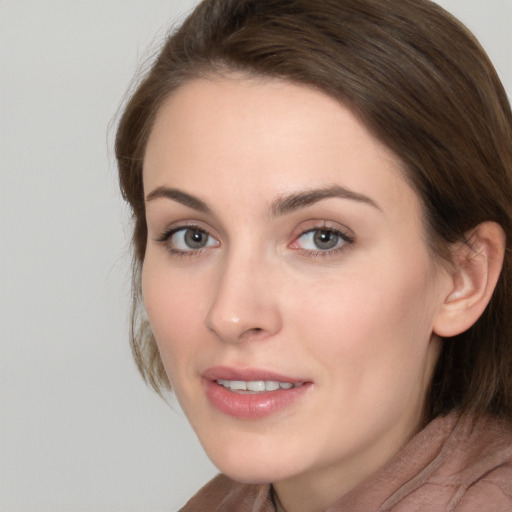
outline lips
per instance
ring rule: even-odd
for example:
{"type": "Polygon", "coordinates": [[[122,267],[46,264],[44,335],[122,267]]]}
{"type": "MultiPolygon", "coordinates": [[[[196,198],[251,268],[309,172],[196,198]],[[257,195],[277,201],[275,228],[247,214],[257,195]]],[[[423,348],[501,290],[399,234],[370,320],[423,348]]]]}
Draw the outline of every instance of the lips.
{"type": "Polygon", "coordinates": [[[248,369],[240,370],[227,367],[215,367],[207,370],[202,375],[207,397],[212,406],[224,414],[242,419],[258,419],[267,417],[291,406],[304,395],[311,386],[311,382],[270,372],[266,370],[248,369]]]}

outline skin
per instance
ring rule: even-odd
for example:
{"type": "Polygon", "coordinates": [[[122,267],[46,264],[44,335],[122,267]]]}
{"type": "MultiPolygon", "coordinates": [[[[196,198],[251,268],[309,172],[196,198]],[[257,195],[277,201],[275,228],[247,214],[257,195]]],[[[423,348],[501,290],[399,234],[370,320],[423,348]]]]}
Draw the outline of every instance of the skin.
{"type": "Polygon", "coordinates": [[[142,276],[144,302],[169,379],[183,409],[210,458],[228,477],[247,482],[272,482],[281,510],[309,512],[321,511],[390,459],[420,428],[425,395],[441,345],[435,333],[435,322],[452,288],[451,276],[437,265],[426,244],[419,199],[403,178],[400,161],[371,135],[346,107],[318,91],[290,83],[233,76],[190,81],[173,93],[160,110],[148,143],[144,164],[148,241],[142,276]],[[217,364],[238,368],[261,368],[310,382],[309,390],[293,404],[263,419],[241,419],[222,413],[208,402],[200,373],[217,364]],[[353,196],[325,198],[276,212],[275,204],[292,194],[337,186],[350,190],[353,196]],[[313,236],[323,230],[346,233],[348,241],[340,237],[333,248],[318,247],[313,236]],[[187,199],[150,195],[161,186],[180,190],[204,203],[208,211],[187,199]],[[182,235],[190,224],[204,231],[202,248],[189,248],[182,235]],[[163,240],[169,229],[183,229],[163,240]]]}

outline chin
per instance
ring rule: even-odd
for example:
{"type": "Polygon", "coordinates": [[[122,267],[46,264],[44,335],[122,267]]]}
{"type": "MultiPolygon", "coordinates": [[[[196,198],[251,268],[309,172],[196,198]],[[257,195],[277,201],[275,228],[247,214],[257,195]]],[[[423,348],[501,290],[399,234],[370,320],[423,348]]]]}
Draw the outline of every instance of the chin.
{"type": "Polygon", "coordinates": [[[207,454],[214,465],[218,468],[220,472],[232,479],[243,483],[258,484],[272,483],[277,481],[284,480],[304,471],[305,470],[292,460],[286,460],[278,450],[272,450],[271,452],[255,454],[253,450],[234,449],[236,450],[214,450],[214,453],[207,451],[207,454]]]}
{"type": "Polygon", "coordinates": [[[258,467],[254,464],[249,467],[243,464],[233,465],[235,464],[215,464],[221,473],[238,482],[249,484],[268,484],[288,478],[292,475],[285,471],[281,471],[273,467],[268,467],[268,463],[265,467],[258,467]]]}

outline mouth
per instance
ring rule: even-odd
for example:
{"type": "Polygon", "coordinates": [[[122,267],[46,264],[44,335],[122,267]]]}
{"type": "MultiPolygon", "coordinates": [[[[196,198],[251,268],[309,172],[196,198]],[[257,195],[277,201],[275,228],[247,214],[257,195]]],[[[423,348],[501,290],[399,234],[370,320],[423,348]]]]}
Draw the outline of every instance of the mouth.
{"type": "Polygon", "coordinates": [[[206,396],[210,404],[218,411],[229,416],[240,419],[251,420],[261,419],[277,413],[294,405],[302,400],[312,386],[313,382],[281,375],[264,370],[248,369],[236,369],[224,367],[215,367],[205,371],[202,375],[206,396]]]}
{"type": "Polygon", "coordinates": [[[303,385],[303,382],[280,382],[276,380],[253,380],[249,381],[239,380],[232,380],[218,379],[214,382],[236,393],[242,393],[253,394],[277,391],[280,390],[287,390],[299,387],[303,385]]]}

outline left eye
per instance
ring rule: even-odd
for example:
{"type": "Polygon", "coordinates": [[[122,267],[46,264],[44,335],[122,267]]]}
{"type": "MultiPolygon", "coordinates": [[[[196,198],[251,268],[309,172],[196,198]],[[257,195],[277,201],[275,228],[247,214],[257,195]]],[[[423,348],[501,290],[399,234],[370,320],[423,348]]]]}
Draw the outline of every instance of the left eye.
{"type": "Polygon", "coordinates": [[[331,229],[313,229],[304,233],[298,237],[296,243],[301,249],[311,251],[327,251],[339,248],[345,243],[350,240],[341,233],[331,229]]]}
{"type": "Polygon", "coordinates": [[[182,228],[177,230],[169,237],[169,241],[173,249],[181,252],[199,250],[207,247],[216,246],[218,242],[206,232],[197,228],[182,228]]]}

